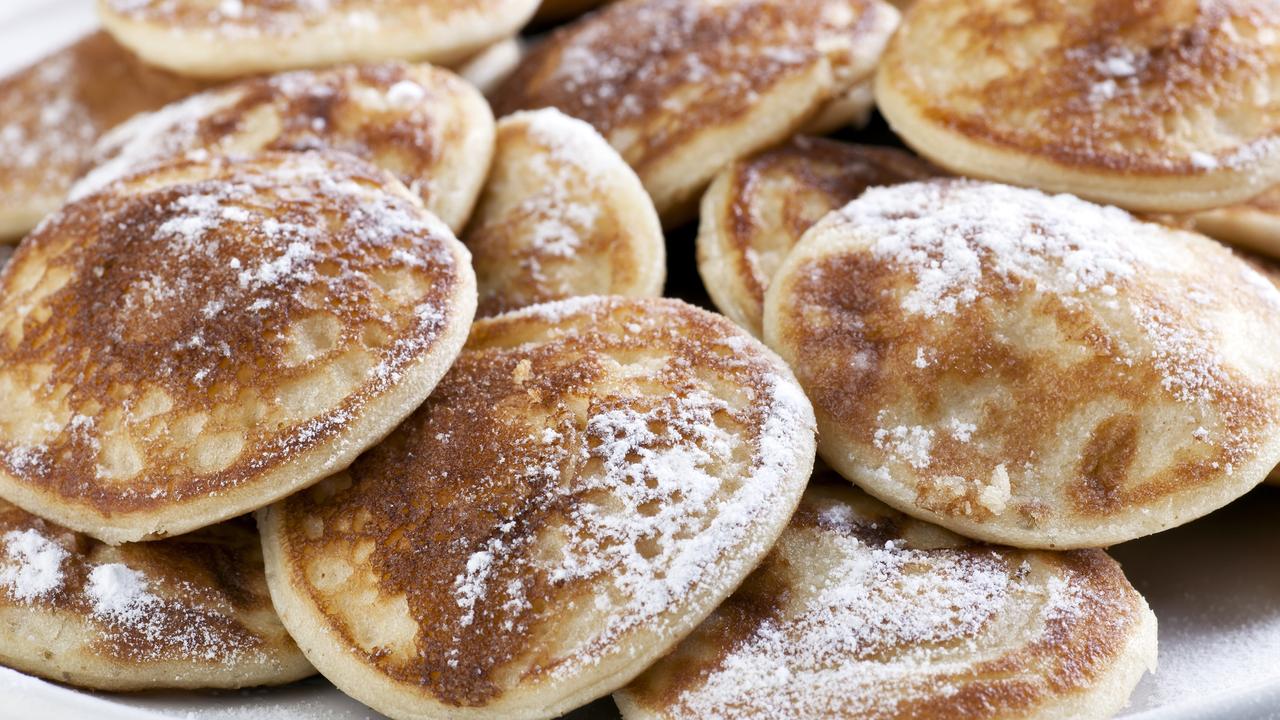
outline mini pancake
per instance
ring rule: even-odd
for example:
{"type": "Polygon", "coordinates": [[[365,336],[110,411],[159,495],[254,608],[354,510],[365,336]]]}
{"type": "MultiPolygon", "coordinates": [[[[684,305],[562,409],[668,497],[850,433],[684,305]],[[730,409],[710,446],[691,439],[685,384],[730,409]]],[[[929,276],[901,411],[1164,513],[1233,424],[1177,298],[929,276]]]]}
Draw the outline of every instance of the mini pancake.
{"type": "Polygon", "coordinates": [[[1280,258],[1280,186],[1277,186],[1243,203],[1197,213],[1191,219],[1196,230],[1215,238],[1275,258],[1280,258]]]}
{"type": "Polygon", "coordinates": [[[822,434],[821,453],[830,465],[883,502],[971,537],[1024,547],[1104,547],[1188,522],[1247,492],[1280,462],[1280,355],[1280,291],[1225,247],[1200,235],[1140,221],[1116,208],[994,184],[955,180],[875,188],[811,228],[783,264],[765,298],[765,338],[792,365],[815,405],[822,434]]]}
{"type": "Polygon", "coordinates": [[[921,154],[955,173],[1057,191],[1146,212],[1189,212],[1245,201],[1280,182],[1280,106],[1272,90],[1280,81],[1280,0],[1155,0],[1137,3],[1120,0],[980,0],[921,0],[914,3],[885,55],[876,79],[876,103],[894,130],[921,154]]]}
{"type": "Polygon", "coordinates": [[[495,92],[504,80],[512,74],[527,52],[525,39],[516,36],[495,43],[469,58],[455,68],[458,74],[487,96],[495,92]]]}
{"type": "Polygon", "coordinates": [[[542,302],[584,295],[661,296],[665,275],[665,246],[661,225],[652,203],[634,172],[590,125],[549,108],[513,114],[499,121],[496,159],[480,206],[464,240],[472,252],[479,294],[478,315],[488,316],[542,302]]]}
{"type": "Polygon", "coordinates": [[[81,173],[91,147],[106,130],[141,111],[151,110],[204,88],[202,84],[146,66],[104,33],[94,33],[0,80],[0,242],[16,242],[42,218],[60,207],[74,179],[81,173]]]}
{"type": "MultiPolygon", "coordinates": [[[[1280,288],[1280,262],[1273,258],[1247,252],[1238,252],[1238,254],[1256,270],[1274,285],[1280,288]]],[[[1280,486],[1280,467],[1276,467],[1266,478],[1266,482],[1270,484],[1280,486]]]]}
{"type": "Polygon", "coordinates": [[[358,0],[97,0],[99,15],[106,30],[148,62],[189,76],[225,78],[268,72],[347,63],[402,59],[419,60],[445,65],[459,62],[492,44],[514,34],[531,18],[539,0],[358,0]]]}
{"type": "Polygon", "coordinates": [[[486,101],[474,88],[453,73],[423,64],[384,63],[316,71],[300,71],[246,80],[220,87],[133,119],[109,132],[87,156],[92,170],[71,192],[72,199],[94,192],[126,173],[189,154],[251,155],[264,151],[341,151],[360,157],[388,170],[422,198],[425,207],[458,231],[470,215],[487,172],[493,148],[494,122],[486,101]]]}
{"type": "Polygon", "coordinates": [[[856,85],[843,95],[830,101],[803,127],[802,133],[812,135],[826,135],[847,127],[861,128],[867,125],[875,108],[874,95],[874,83],[869,80],[856,85]]]}
{"type": "Polygon", "coordinates": [[[48,522],[0,500],[0,664],[56,681],[99,690],[230,688],[289,683],[315,672],[286,632],[272,606],[265,581],[259,537],[250,521],[234,520],[173,539],[152,543],[110,546],[48,522]]]}
{"type": "Polygon", "coordinates": [[[868,720],[944,717],[990,720],[1110,717],[1121,709],[1146,669],[1155,670],[1157,619],[1114,561],[1099,549],[1055,553],[978,544],[892,510],[854,488],[814,480],[779,543],[742,587],[669,655],[615,696],[625,720],[721,720],[729,718],[858,718],[868,720]]]}
{"type": "Polygon", "coordinates": [[[404,186],[373,166],[341,154],[269,153],[250,161],[179,161],[133,175],[63,208],[30,233],[0,277],[0,418],[0,497],[32,512],[110,543],[157,538],[199,528],[265,505],[344,468],[419,405],[460,350],[475,308],[474,277],[465,248],[404,186]]]}
{"type": "Polygon", "coordinates": [[[712,300],[722,312],[757,336],[761,335],[762,311],[765,292],[774,273],[806,230],[830,212],[862,194],[869,187],[924,179],[939,173],[933,166],[909,154],[889,148],[858,145],[801,136],[785,144],[737,162],[719,174],[703,198],[697,240],[697,266],[712,300]]]}
{"type": "Polygon", "coordinates": [[[619,688],[672,648],[727,596],[767,553],[795,508],[813,465],[813,411],[789,371],[774,354],[724,318],[671,299],[579,298],[530,308],[476,323],[463,354],[427,402],[385,442],[361,457],[349,470],[259,513],[269,586],[282,619],[311,662],[343,691],[394,718],[551,718],[619,688]]]}
{"type": "Polygon", "coordinates": [[[899,18],[896,10],[879,0],[622,0],[555,32],[537,46],[495,96],[496,114],[552,106],[593,125],[639,173],[667,227],[693,217],[698,195],[717,172],[736,159],[786,139],[835,99],[869,78],[899,18]]]}

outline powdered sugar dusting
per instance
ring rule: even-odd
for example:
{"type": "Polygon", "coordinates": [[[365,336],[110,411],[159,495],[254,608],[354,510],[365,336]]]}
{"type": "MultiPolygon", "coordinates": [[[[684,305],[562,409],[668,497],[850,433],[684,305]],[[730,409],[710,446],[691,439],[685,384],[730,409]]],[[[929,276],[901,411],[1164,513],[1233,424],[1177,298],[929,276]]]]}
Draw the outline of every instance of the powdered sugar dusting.
{"type": "Polygon", "coordinates": [[[914,549],[901,539],[873,540],[850,530],[858,525],[877,529],[848,505],[832,503],[818,511],[819,527],[811,531],[789,530],[783,549],[801,533],[821,532],[822,561],[812,566],[785,549],[799,601],[785,594],[768,600],[784,603],[782,614],[763,619],[748,638],[673,701],[681,715],[719,720],[749,715],[762,717],[893,716],[895,708],[952,695],[971,677],[974,656],[988,657],[1036,642],[1055,626],[1071,626],[1102,607],[1114,607],[1113,601],[1069,573],[1036,580],[1025,562],[1020,564],[1001,551],[967,548],[914,549]]]}
{"type": "Polygon", "coordinates": [[[0,587],[7,588],[14,599],[23,602],[30,602],[55,592],[63,583],[62,565],[69,555],[65,549],[35,529],[5,532],[2,538],[6,553],[0,561],[0,587]]]}

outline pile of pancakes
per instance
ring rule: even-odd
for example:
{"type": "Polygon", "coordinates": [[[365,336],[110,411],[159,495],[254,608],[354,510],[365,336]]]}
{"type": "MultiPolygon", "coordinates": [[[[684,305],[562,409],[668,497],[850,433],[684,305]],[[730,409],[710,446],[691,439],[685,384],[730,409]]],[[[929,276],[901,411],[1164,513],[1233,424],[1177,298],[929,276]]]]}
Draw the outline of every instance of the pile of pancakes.
{"type": "Polygon", "coordinates": [[[0,81],[0,240],[0,353],[0,664],[97,691],[284,685],[318,672],[351,697],[392,718],[552,718],[611,695],[625,718],[1058,718],[1113,716],[1156,661],[1156,617],[1104,548],[1184,524],[1245,495],[1280,462],[1280,241],[1280,0],[616,0],[97,0],[104,29],[0,81]]]}

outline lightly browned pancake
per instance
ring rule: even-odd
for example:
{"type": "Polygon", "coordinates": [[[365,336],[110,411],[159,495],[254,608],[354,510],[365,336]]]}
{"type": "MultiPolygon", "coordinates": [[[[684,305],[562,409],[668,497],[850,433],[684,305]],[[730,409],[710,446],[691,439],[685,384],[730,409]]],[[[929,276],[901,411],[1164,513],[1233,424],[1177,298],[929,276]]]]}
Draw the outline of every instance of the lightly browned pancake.
{"type": "Polygon", "coordinates": [[[1245,201],[1280,182],[1280,42],[1280,2],[1274,0],[1083,0],[923,0],[913,3],[881,63],[876,81],[876,103],[895,131],[919,153],[955,173],[1077,195],[1142,212],[1191,212],[1245,201]]]}
{"type": "Polygon", "coordinates": [[[152,64],[190,76],[227,78],[284,70],[386,60],[420,60],[442,65],[454,64],[517,32],[534,13],[539,0],[97,0],[98,14],[108,32],[152,64]]]}
{"type": "Polygon", "coordinates": [[[726,319],[675,300],[595,297],[543,304],[476,323],[463,353],[426,403],[387,440],[360,458],[348,471],[260,512],[269,587],[283,621],[318,670],[345,692],[392,718],[552,718],[617,689],[666,652],[721,602],[766,554],[789,519],[811,471],[814,449],[812,410],[790,371],[772,352],[726,319]]]}
{"type": "Polygon", "coordinates": [[[0,275],[0,422],[0,497],[41,516],[108,542],[158,538],[199,528],[262,506],[345,467],[364,449],[380,440],[422,401],[459,351],[475,309],[474,277],[465,248],[406,188],[385,172],[346,154],[268,153],[251,160],[176,161],[121,180],[60,210],[29,235],[0,275]]]}
{"type": "Polygon", "coordinates": [[[170,540],[114,547],[54,524],[0,501],[0,663],[47,679],[99,690],[234,688],[287,683],[315,673],[279,621],[267,590],[258,535],[248,519],[237,519],[170,540]]]}
{"type": "Polygon", "coordinates": [[[112,130],[87,154],[86,167],[94,168],[72,189],[72,199],[97,191],[113,180],[142,168],[190,154],[252,155],[264,151],[338,151],[355,155],[391,172],[423,200],[424,206],[457,232],[466,223],[486,176],[493,149],[494,125],[491,112],[481,93],[453,73],[427,65],[391,62],[313,71],[296,71],[231,83],[134,118],[112,130]]]}
{"type": "Polygon", "coordinates": [[[722,606],[672,653],[614,696],[627,720],[717,720],[802,718],[1021,720],[1110,717],[1121,709],[1146,669],[1156,669],[1156,618],[1115,561],[1097,549],[1055,553],[978,544],[894,511],[832,475],[815,476],[788,528],[766,560],[722,606]]]}
{"type": "Polygon", "coordinates": [[[652,203],[635,173],[591,126],[549,107],[541,110],[516,112],[498,123],[496,156],[480,204],[464,239],[473,256],[479,295],[478,316],[486,317],[533,304],[584,295],[661,296],[666,272],[666,253],[661,225],[652,203]]]}
{"type": "Polygon", "coordinates": [[[832,101],[869,77],[898,20],[898,12],[880,0],[621,0],[558,30],[539,43],[494,96],[496,115],[550,106],[592,124],[638,173],[668,228],[693,216],[698,196],[715,173],[734,160],[786,139],[832,101]]]}
{"type": "Polygon", "coordinates": [[[941,180],[873,189],[812,227],[788,257],[765,297],[765,338],[792,366],[816,406],[823,458],[843,475],[890,505],[968,536],[1025,547],[1069,548],[1106,546],[1176,526],[1208,513],[1252,489],[1280,460],[1280,291],[1227,248],[1200,235],[1137,220],[1125,212],[1068,197],[974,181],[941,180]]]}
{"type": "Polygon", "coordinates": [[[764,294],[774,273],[805,231],[829,212],[843,206],[870,187],[924,179],[941,173],[934,166],[899,150],[800,136],[786,143],[732,164],[717,176],[702,200],[697,245],[698,270],[711,297],[722,313],[760,337],[764,294]]]}
{"type": "Polygon", "coordinates": [[[103,32],[87,36],[0,80],[0,242],[16,242],[42,218],[61,205],[74,179],[82,173],[88,153],[103,132],[141,111],[151,110],[204,88],[203,84],[147,66],[103,32]]]}
{"type": "Polygon", "coordinates": [[[1226,242],[1272,258],[1280,258],[1280,186],[1276,186],[1249,200],[1241,203],[1197,213],[1189,218],[1196,230],[1226,242]]]}

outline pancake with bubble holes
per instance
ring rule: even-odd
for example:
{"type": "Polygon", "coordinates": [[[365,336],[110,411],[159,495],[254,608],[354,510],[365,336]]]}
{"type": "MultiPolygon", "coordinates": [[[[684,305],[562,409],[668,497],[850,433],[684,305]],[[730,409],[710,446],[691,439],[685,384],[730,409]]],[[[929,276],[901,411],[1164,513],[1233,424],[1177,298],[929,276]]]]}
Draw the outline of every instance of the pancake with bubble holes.
{"type": "Polygon", "coordinates": [[[228,84],[134,118],[106,134],[88,154],[87,167],[93,168],[71,191],[72,200],[94,192],[123,175],[186,155],[219,154],[245,156],[265,151],[338,151],[352,154],[388,170],[422,198],[425,207],[458,231],[469,217],[488,170],[494,143],[494,122],[488,104],[476,89],[453,73],[424,64],[382,63],[317,71],[295,71],[228,84]]]}
{"type": "Polygon", "coordinates": [[[260,539],[250,520],[237,519],[166,541],[111,546],[53,524],[0,500],[0,664],[56,681],[100,690],[235,688],[288,683],[315,673],[283,627],[271,604],[263,569],[260,539]]]}
{"type": "Polygon", "coordinates": [[[895,131],[922,155],[959,174],[1063,192],[1140,211],[1181,213],[1241,202],[1280,182],[1280,104],[1272,88],[1280,81],[1280,0],[1154,0],[1138,3],[1123,0],[921,0],[912,5],[881,64],[876,80],[876,103],[895,131]]]}
{"type": "Polygon", "coordinates": [[[453,64],[520,30],[536,10],[537,0],[324,0],[97,0],[98,15],[107,31],[151,64],[190,76],[227,78],[283,70],[395,59],[421,60],[443,65],[453,64]]]}
{"type": "Polygon", "coordinates": [[[206,526],[270,503],[339,470],[388,433],[424,399],[461,348],[475,308],[474,277],[465,247],[392,176],[351,156],[270,152],[250,161],[178,161],[124,179],[63,208],[28,236],[0,277],[0,430],[0,497],[48,519],[109,542],[159,538],[206,526]]]}
{"type": "Polygon", "coordinates": [[[764,294],[774,273],[806,230],[831,211],[854,199],[870,187],[924,179],[941,173],[930,164],[902,151],[801,136],[787,143],[734,163],[715,178],[702,201],[697,239],[697,266],[709,294],[721,312],[760,337],[764,294]]]}
{"type": "Polygon", "coordinates": [[[782,141],[813,119],[828,103],[869,78],[899,18],[896,10],[879,0],[622,0],[554,32],[536,47],[495,95],[495,110],[499,116],[518,110],[552,106],[592,124],[638,172],[668,228],[693,217],[699,194],[718,171],[736,159],[782,141]]]}
{"type": "Polygon", "coordinates": [[[815,443],[812,410],[791,373],[774,354],[724,318],[674,300],[595,297],[544,304],[476,323],[463,354],[426,403],[385,442],[361,457],[348,471],[260,512],[269,587],[282,619],[311,661],[344,692],[395,718],[551,718],[619,688],[674,646],[735,588],[769,550],[794,510],[812,467],[815,443]]]}
{"type": "Polygon", "coordinates": [[[480,205],[464,239],[473,256],[479,294],[478,315],[488,316],[542,302],[587,295],[661,296],[665,277],[665,244],[661,226],[653,204],[635,173],[591,126],[551,108],[513,114],[499,121],[496,157],[480,205]]]}
{"type": "Polygon", "coordinates": [[[1156,666],[1156,617],[1113,560],[1097,548],[1059,553],[982,545],[898,513],[831,475],[815,477],[774,550],[734,594],[668,656],[614,696],[626,720],[722,720],[744,718],[857,718],[868,720],[944,717],[990,720],[1111,717],[1123,707],[1145,670],[1156,666]]]}
{"type": "Polygon", "coordinates": [[[1225,247],[1203,236],[1137,220],[1121,210],[1076,199],[975,181],[941,180],[871,190],[811,228],[783,264],[765,298],[765,338],[791,363],[814,403],[822,433],[821,454],[839,472],[890,505],[974,538],[1020,546],[1060,548],[1106,546],[1176,526],[1216,509],[1254,487],[1280,460],[1280,309],[1280,291],[1225,247]]]}
{"type": "Polygon", "coordinates": [[[61,204],[74,179],[79,176],[90,149],[105,131],[139,112],[155,109],[204,88],[203,84],[148,67],[104,33],[99,32],[87,36],[0,80],[0,243],[15,242],[61,204]]]}

